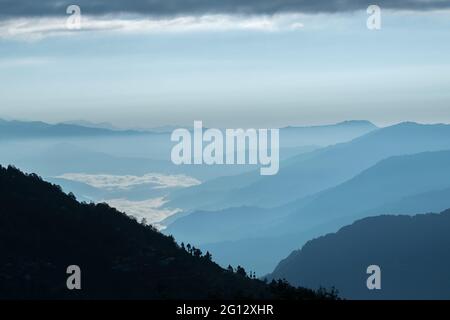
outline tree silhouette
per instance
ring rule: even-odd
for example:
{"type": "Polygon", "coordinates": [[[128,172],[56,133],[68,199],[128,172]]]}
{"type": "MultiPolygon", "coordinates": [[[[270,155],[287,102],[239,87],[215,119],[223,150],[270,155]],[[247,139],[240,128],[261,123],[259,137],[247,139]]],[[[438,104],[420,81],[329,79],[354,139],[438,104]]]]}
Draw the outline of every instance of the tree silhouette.
{"type": "Polygon", "coordinates": [[[236,274],[241,275],[239,276],[247,277],[247,274],[245,269],[239,265],[238,265],[236,270],[236,274]]]}
{"type": "Polygon", "coordinates": [[[205,254],[205,256],[204,256],[206,260],[211,261],[212,261],[212,256],[210,252],[208,250],[205,254]]]}
{"type": "Polygon", "coordinates": [[[198,258],[202,256],[202,251],[199,249],[194,247],[193,246],[192,251],[193,256],[198,258]]]}

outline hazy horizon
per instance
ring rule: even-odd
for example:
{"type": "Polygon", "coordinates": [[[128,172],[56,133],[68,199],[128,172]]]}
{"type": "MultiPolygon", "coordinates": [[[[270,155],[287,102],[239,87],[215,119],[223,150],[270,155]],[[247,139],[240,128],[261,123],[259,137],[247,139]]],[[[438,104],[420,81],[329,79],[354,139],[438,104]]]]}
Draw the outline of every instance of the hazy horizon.
{"type": "Polygon", "coordinates": [[[450,12],[445,3],[433,6],[434,2],[412,6],[400,3],[396,5],[381,3],[381,30],[369,30],[365,24],[369,16],[364,5],[356,4],[350,8],[339,6],[330,12],[325,4],[302,13],[301,8],[288,8],[279,13],[259,11],[241,14],[224,8],[212,13],[206,9],[193,13],[181,6],[179,12],[162,15],[147,13],[136,14],[131,7],[127,16],[105,6],[105,13],[99,13],[83,2],[81,6],[82,19],[81,30],[67,30],[65,8],[60,3],[37,9],[49,11],[47,16],[44,12],[7,13],[0,17],[0,114],[5,117],[54,123],[77,119],[111,123],[119,127],[139,127],[148,128],[166,125],[186,126],[200,119],[210,127],[281,127],[290,125],[327,124],[353,119],[367,119],[380,126],[406,121],[426,123],[450,123],[450,64],[447,56],[450,51],[450,12]]]}
{"type": "MultiPolygon", "coordinates": [[[[100,127],[108,129],[127,130],[141,130],[183,128],[192,128],[195,120],[190,123],[181,124],[165,124],[163,123],[159,125],[149,126],[124,126],[114,122],[98,120],[99,121],[92,121],[88,119],[75,119],[69,118],[58,121],[49,121],[38,118],[31,119],[25,118],[13,118],[0,116],[0,120],[10,121],[31,122],[43,122],[51,125],[64,124],[71,124],[83,126],[87,126],[91,125],[95,127],[100,127]]],[[[382,123],[373,121],[369,119],[344,119],[341,121],[333,122],[321,121],[323,122],[304,123],[293,121],[280,126],[274,126],[274,128],[301,127],[310,127],[331,126],[349,122],[368,122],[379,128],[383,128],[409,122],[426,125],[437,125],[442,124],[449,125],[450,121],[446,122],[442,121],[434,122],[436,121],[415,121],[406,119],[404,120],[382,123]]],[[[235,127],[238,128],[257,128],[257,127],[249,125],[235,127]]],[[[219,126],[218,129],[225,129],[225,126],[219,126]]],[[[213,127],[208,125],[206,123],[204,128],[213,127]]]]}

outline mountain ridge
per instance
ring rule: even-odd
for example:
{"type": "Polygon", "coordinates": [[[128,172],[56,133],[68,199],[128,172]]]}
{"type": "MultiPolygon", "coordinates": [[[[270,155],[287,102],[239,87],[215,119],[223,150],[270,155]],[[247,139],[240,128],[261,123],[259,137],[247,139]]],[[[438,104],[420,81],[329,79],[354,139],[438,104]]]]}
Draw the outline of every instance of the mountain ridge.
{"type": "Polygon", "coordinates": [[[251,243],[254,253],[252,262],[242,256],[243,265],[249,267],[248,263],[259,271],[268,272],[271,264],[268,256],[279,257],[279,252],[289,252],[309,239],[325,232],[331,232],[342,226],[365,216],[389,213],[403,213],[407,207],[402,207],[402,203],[417,203],[417,197],[421,197],[421,206],[419,210],[406,213],[422,213],[426,210],[450,208],[450,198],[443,198],[435,205],[435,198],[447,194],[445,190],[450,189],[450,150],[444,151],[426,152],[410,155],[395,156],[385,159],[343,183],[320,192],[313,196],[301,199],[287,205],[268,209],[260,208],[251,208],[247,216],[246,207],[232,208],[222,211],[198,214],[194,212],[170,224],[164,232],[213,251],[220,257],[224,257],[229,261],[234,258],[228,253],[225,257],[222,252],[235,252],[236,257],[245,243],[251,243]],[[252,239],[260,238],[261,247],[273,248],[265,251],[259,249],[252,239]],[[279,248],[269,246],[270,241],[279,243],[279,248]],[[384,206],[393,203],[397,212],[384,206]],[[259,260],[265,261],[263,265],[259,265],[259,260]]]}
{"type": "Polygon", "coordinates": [[[0,166],[0,202],[3,206],[0,215],[0,299],[202,299],[226,299],[241,298],[264,299],[288,297],[295,299],[335,299],[335,292],[317,291],[292,287],[282,281],[275,281],[269,284],[250,278],[242,268],[224,270],[213,262],[209,253],[203,255],[201,251],[191,246],[178,246],[172,237],[163,236],[152,227],[139,222],[104,204],[89,204],[76,202],[74,195],[63,193],[60,187],[44,181],[36,174],[25,174],[13,167],[4,168],[0,166]],[[67,266],[77,265],[81,270],[81,290],[67,290],[67,266]]]}
{"type": "Polygon", "coordinates": [[[299,250],[293,251],[288,257],[281,261],[269,277],[283,277],[293,284],[301,283],[305,286],[311,288],[333,284],[339,287],[344,298],[355,299],[450,299],[450,276],[448,272],[450,265],[450,254],[448,250],[450,243],[450,209],[439,214],[431,213],[411,216],[399,215],[385,215],[361,219],[341,228],[337,232],[324,235],[309,241],[299,250]],[[367,290],[366,283],[367,275],[366,270],[369,265],[378,265],[381,269],[381,290],[367,290]]]}
{"type": "Polygon", "coordinates": [[[150,132],[146,132],[133,130],[113,130],[109,128],[102,128],[91,126],[84,126],[77,124],[60,123],[54,124],[38,121],[27,121],[11,120],[9,121],[0,119],[0,136],[2,139],[9,138],[23,139],[24,138],[50,137],[91,136],[114,135],[139,135],[150,134],[150,132]]]}

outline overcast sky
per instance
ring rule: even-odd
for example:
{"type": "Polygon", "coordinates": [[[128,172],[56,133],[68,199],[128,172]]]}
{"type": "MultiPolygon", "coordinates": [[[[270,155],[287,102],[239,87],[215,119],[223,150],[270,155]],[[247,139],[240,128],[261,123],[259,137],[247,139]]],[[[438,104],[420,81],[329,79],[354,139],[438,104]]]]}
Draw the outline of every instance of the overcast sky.
{"type": "Polygon", "coordinates": [[[350,119],[368,119],[382,125],[407,120],[423,122],[450,122],[450,1],[377,1],[381,9],[381,30],[369,30],[366,26],[368,2],[362,1],[236,0],[86,1],[0,1],[0,117],[53,122],[80,119],[95,121],[108,121],[120,126],[147,127],[171,124],[191,124],[195,120],[203,120],[206,126],[255,126],[264,127],[304,124],[330,123],[350,119]],[[79,4],[82,13],[81,30],[66,29],[67,4],[79,4]]]}

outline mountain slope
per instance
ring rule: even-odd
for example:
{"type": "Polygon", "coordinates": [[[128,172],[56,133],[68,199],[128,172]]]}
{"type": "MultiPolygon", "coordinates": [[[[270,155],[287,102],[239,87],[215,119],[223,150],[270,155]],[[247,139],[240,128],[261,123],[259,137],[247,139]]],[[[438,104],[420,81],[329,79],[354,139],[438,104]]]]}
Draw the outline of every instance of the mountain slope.
{"type": "Polygon", "coordinates": [[[397,125],[373,131],[348,143],[339,144],[316,152],[316,156],[304,159],[292,159],[291,163],[281,169],[278,175],[263,178],[255,183],[236,190],[226,196],[226,203],[234,204],[239,203],[250,205],[269,206],[282,205],[299,198],[310,195],[341,183],[385,158],[397,155],[417,153],[427,151],[435,151],[445,149],[450,149],[450,125],[424,125],[413,123],[404,123],[397,125]]]}
{"type": "Polygon", "coordinates": [[[406,197],[428,192],[450,188],[450,151],[438,151],[436,152],[427,152],[410,155],[392,157],[382,161],[341,185],[327,190],[317,195],[315,199],[289,216],[284,223],[286,227],[301,224],[302,228],[305,228],[348,216],[359,215],[366,215],[366,211],[370,211],[383,205],[406,197]]]}
{"type": "Polygon", "coordinates": [[[335,285],[339,287],[343,297],[354,299],[450,299],[450,250],[450,209],[440,214],[429,214],[412,216],[381,216],[363,219],[341,229],[336,233],[327,235],[311,241],[304,245],[302,249],[294,252],[287,258],[280,263],[270,277],[283,277],[293,284],[300,284],[312,288],[323,286],[335,285]],[[381,269],[381,290],[369,291],[366,286],[367,275],[366,270],[369,265],[378,265],[381,269]]]}
{"type": "MultiPolygon", "coordinates": [[[[435,151],[403,156],[392,157],[380,162],[338,186],[328,189],[310,197],[303,198],[284,206],[267,209],[248,207],[229,208],[225,210],[213,212],[194,212],[177,220],[167,227],[166,232],[175,236],[197,244],[236,240],[250,236],[254,237],[272,235],[277,236],[288,233],[297,233],[331,221],[347,217],[361,216],[386,212],[376,210],[382,210],[384,205],[423,193],[450,188],[450,151],[435,151]]],[[[450,206],[450,199],[446,202],[442,200],[450,206]]]]}
{"type": "Polygon", "coordinates": [[[200,248],[214,253],[215,261],[224,264],[238,264],[256,271],[258,275],[263,275],[273,271],[278,262],[309,240],[318,236],[331,232],[335,232],[339,227],[350,223],[364,216],[375,216],[381,214],[423,214],[429,212],[440,212],[450,207],[450,187],[442,190],[437,190],[408,196],[373,209],[366,211],[364,215],[348,216],[341,219],[333,220],[329,222],[304,231],[287,233],[283,235],[272,235],[267,231],[260,233],[259,236],[249,233],[247,237],[242,237],[233,241],[229,240],[204,244],[200,245],[200,248]],[[247,252],[253,252],[250,257],[247,252]]]}
{"type": "Polygon", "coordinates": [[[398,200],[387,203],[377,208],[372,209],[367,212],[370,215],[382,212],[386,213],[407,214],[412,212],[417,213],[436,212],[440,212],[450,207],[450,188],[446,188],[441,190],[435,190],[412,195],[404,197],[398,200]]]}
{"type": "Polygon", "coordinates": [[[148,226],[143,225],[104,204],[79,204],[72,196],[64,194],[59,187],[43,181],[36,175],[26,175],[12,167],[6,168],[0,167],[0,299],[47,299],[51,298],[66,299],[74,298],[91,299],[125,299],[132,298],[159,299],[235,298],[239,297],[262,298],[277,298],[285,294],[294,299],[330,298],[328,294],[320,295],[310,290],[292,288],[281,283],[267,285],[260,281],[250,279],[241,271],[237,273],[224,270],[197,251],[189,252],[177,246],[172,238],[164,236],[148,226]],[[66,267],[76,264],[81,268],[82,290],[69,291],[66,287],[66,267]]]}
{"type": "Polygon", "coordinates": [[[310,197],[304,198],[284,206],[269,209],[247,208],[233,208],[216,212],[195,212],[172,223],[164,232],[173,235],[178,239],[191,242],[215,253],[218,263],[240,260],[245,267],[249,267],[260,273],[269,272],[275,265],[282,254],[287,254],[313,237],[337,230],[341,227],[363,217],[382,214],[401,213],[424,213],[450,207],[450,198],[447,191],[450,187],[450,151],[436,151],[389,158],[380,162],[346,182],[310,197]],[[250,260],[246,255],[246,251],[254,252],[250,260]]]}
{"type": "Polygon", "coordinates": [[[84,120],[73,120],[71,121],[65,121],[60,124],[63,124],[74,125],[86,127],[91,128],[95,128],[111,130],[116,131],[124,131],[110,123],[106,122],[96,123],[84,120]]]}
{"type": "Polygon", "coordinates": [[[350,141],[356,138],[372,131],[378,129],[374,124],[368,121],[360,120],[353,120],[349,121],[345,121],[340,123],[329,125],[298,127],[293,126],[282,128],[280,129],[281,143],[281,147],[289,147],[310,145],[325,146],[333,145],[339,143],[350,141]]]}

